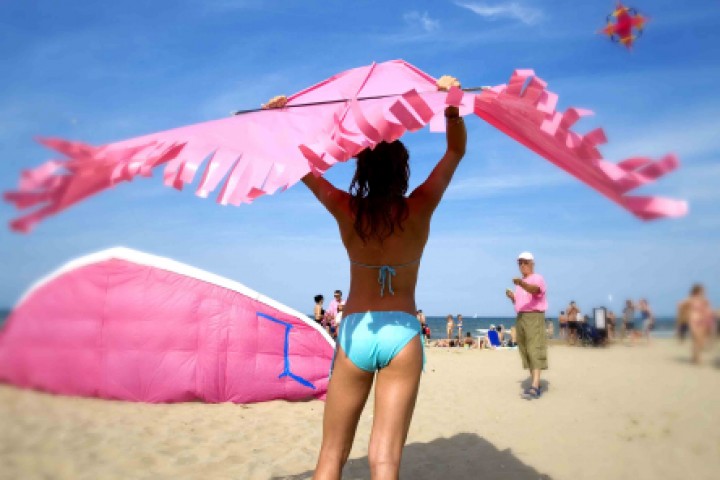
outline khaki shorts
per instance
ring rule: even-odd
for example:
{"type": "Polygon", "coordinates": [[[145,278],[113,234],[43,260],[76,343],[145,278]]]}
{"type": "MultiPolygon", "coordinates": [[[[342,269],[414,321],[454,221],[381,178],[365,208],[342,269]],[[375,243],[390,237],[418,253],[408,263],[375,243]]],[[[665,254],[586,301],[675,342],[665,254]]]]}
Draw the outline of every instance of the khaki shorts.
{"type": "Polygon", "coordinates": [[[547,335],[545,321],[545,314],[542,312],[522,312],[517,315],[516,324],[518,348],[522,359],[523,368],[534,370],[540,369],[544,370],[548,368],[547,355],[547,335]]]}

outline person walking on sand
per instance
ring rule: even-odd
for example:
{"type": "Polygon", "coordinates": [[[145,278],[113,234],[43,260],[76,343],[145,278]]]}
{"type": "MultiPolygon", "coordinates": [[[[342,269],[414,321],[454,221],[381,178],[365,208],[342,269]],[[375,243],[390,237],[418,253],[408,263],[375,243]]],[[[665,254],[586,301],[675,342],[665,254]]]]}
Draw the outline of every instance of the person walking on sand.
{"type": "Polygon", "coordinates": [[[642,298],[639,302],[639,309],[642,321],[643,336],[644,335],[648,344],[650,342],[650,336],[651,332],[655,327],[655,319],[652,311],[647,300],[642,298]]]}
{"type": "Polygon", "coordinates": [[[705,288],[700,284],[694,284],[691,290],[690,296],[683,301],[687,304],[689,326],[692,339],[692,362],[696,364],[700,364],[703,350],[705,349],[706,342],[712,337],[713,329],[715,321],[712,308],[708,300],[705,295],[705,288]]]}
{"type": "Polygon", "coordinates": [[[316,323],[322,326],[323,320],[325,314],[325,310],[323,309],[323,305],[324,299],[323,295],[318,294],[314,298],[315,303],[313,316],[316,323]]]}
{"type": "Polygon", "coordinates": [[[559,338],[562,340],[567,340],[568,336],[568,317],[565,311],[561,311],[558,318],[559,330],[559,338]]]}
{"type": "Polygon", "coordinates": [[[676,318],[676,333],[679,343],[684,343],[686,337],[691,328],[689,323],[691,302],[693,289],[691,290],[690,295],[678,303],[676,318]]]}
{"type": "MultiPolygon", "coordinates": [[[[338,334],[334,359],[324,407],[322,440],[313,479],[340,479],[352,447],[359,419],[374,382],[374,414],[368,453],[371,479],[398,478],[402,455],[417,398],[423,362],[423,353],[415,296],[420,260],[429,236],[431,219],[465,153],[467,136],[463,120],[457,107],[445,107],[446,151],[425,181],[407,195],[410,171],[408,151],[400,141],[381,142],[358,153],[355,173],[348,193],[336,188],[327,179],[310,172],[301,180],[335,219],[350,262],[350,288],[338,334]]],[[[455,78],[443,75],[437,82],[438,90],[447,90],[452,86],[461,86],[455,78]]],[[[281,95],[270,100],[263,108],[283,108],[288,100],[281,95]]]]}
{"type": "Polygon", "coordinates": [[[626,305],[623,311],[623,321],[624,329],[623,340],[628,337],[634,344],[635,334],[635,325],[634,321],[635,315],[635,306],[631,299],[626,300],[626,305]]]}
{"type": "Polygon", "coordinates": [[[574,346],[577,340],[578,332],[578,316],[580,312],[575,302],[576,301],[571,301],[567,309],[568,327],[568,343],[574,346]]]}
{"type": "Polygon", "coordinates": [[[607,310],[607,329],[608,341],[612,341],[615,339],[616,317],[615,313],[611,310],[607,310]]]}
{"type": "Polygon", "coordinates": [[[518,264],[522,277],[514,278],[515,291],[506,290],[506,294],[513,304],[517,313],[516,323],[518,347],[524,368],[529,370],[531,374],[531,386],[522,393],[524,398],[541,398],[542,388],[540,383],[541,371],[548,369],[547,352],[547,339],[545,327],[545,313],[547,309],[546,286],[544,279],[540,274],[534,272],[534,256],[529,252],[523,252],[518,257],[518,264]]]}
{"type": "Polygon", "coordinates": [[[452,314],[448,314],[446,323],[447,339],[451,341],[453,333],[454,327],[454,323],[452,314]]]}
{"type": "Polygon", "coordinates": [[[416,316],[420,325],[423,343],[427,347],[430,336],[429,333],[429,328],[427,324],[425,315],[421,309],[417,311],[416,316]]]}

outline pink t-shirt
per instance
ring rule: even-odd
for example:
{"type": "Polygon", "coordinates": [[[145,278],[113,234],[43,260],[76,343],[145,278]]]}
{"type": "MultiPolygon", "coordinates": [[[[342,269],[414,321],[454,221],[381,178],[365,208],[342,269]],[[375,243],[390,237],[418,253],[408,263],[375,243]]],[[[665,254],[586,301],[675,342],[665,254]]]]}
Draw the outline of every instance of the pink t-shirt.
{"type": "Polygon", "coordinates": [[[537,294],[531,294],[524,289],[520,285],[516,285],[515,290],[515,304],[514,304],[516,312],[523,312],[540,311],[544,312],[547,310],[546,289],[546,285],[542,276],[536,273],[534,273],[523,279],[526,283],[537,286],[541,289],[537,294]]]}
{"type": "Polygon", "coordinates": [[[326,310],[326,317],[330,318],[334,318],[337,316],[338,310],[338,305],[342,304],[343,306],[345,302],[339,302],[334,298],[333,298],[330,303],[327,309],[326,310]]]}

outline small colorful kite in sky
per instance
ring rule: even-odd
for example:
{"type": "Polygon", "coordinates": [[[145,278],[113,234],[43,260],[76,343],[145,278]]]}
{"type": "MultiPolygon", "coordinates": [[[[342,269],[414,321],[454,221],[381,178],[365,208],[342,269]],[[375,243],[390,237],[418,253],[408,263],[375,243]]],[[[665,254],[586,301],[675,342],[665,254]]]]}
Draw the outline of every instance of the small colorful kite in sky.
{"type": "Polygon", "coordinates": [[[604,29],[600,32],[609,36],[612,41],[621,43],[630,49],[634,41],[641,35],[647,19],[634,8],[630,8],[618,3],[616,8],[611,14],[607,16],[607,23],[604,29]]]}

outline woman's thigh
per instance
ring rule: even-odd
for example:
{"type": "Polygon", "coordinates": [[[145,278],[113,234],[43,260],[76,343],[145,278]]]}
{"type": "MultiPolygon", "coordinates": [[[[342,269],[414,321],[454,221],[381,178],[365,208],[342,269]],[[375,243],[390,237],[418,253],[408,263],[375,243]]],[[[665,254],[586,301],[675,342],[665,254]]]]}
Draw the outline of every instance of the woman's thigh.
{"type": "Polygon", "coordinates": [[[371,455],[384,457],[388,455],[398,460],[405,442],[412,417],[418,392],[423,360],[422,345],[416,336],[397,354],[387,366],[378,372],[375,387],[375,407],[370,447],[371,455]]]}
{"type": "Polygon", "coordinates": [[[359,418],[367,399],[373,380],[374,372],[368,372],[355,366],[342,349],[338,347],[331,379],[328,388],[324,411],[323,426],[323,442],[326,447],[348,448],[352,443],[359,418]]]}

